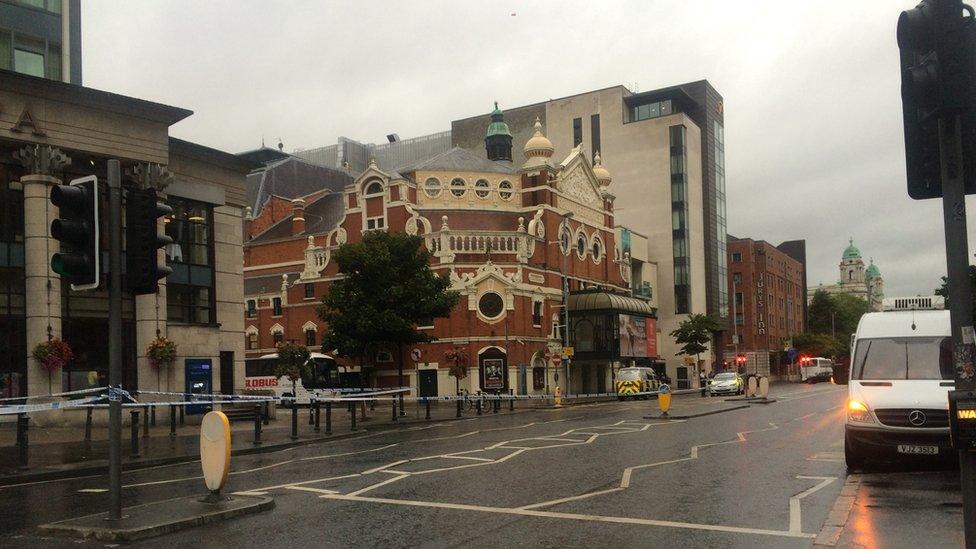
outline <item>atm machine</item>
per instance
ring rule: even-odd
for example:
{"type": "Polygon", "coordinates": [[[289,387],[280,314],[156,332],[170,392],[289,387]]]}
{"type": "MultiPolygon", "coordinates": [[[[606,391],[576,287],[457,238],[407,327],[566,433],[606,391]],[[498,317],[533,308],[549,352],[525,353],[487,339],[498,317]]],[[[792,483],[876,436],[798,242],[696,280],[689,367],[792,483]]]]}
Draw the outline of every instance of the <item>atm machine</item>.
{"type": "MultiPolygon", "coordinates": [[[[185,360],[185,392],[188,394],[200,395],[213,393],[212,366],[212,359],[185,359],[185,360]]],[[[211,410],[211,405],[208,403],[186,405],[186,414],[202,414],[211,410]]]]}

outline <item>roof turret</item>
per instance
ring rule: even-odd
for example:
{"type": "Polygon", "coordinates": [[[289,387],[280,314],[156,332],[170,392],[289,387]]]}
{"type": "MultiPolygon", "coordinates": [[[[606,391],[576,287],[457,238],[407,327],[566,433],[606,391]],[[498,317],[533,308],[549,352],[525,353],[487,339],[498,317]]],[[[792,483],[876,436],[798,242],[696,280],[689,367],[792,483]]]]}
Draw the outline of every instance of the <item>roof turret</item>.
{"type": "Polygon", "coordinates": [[[851,236],[849,239],[849,246],[844,250],[843,257],[844,260],[855,259],[859,259],[862,257],[860,252],[858,248],[853,245],[853,239],[851,236]]]}

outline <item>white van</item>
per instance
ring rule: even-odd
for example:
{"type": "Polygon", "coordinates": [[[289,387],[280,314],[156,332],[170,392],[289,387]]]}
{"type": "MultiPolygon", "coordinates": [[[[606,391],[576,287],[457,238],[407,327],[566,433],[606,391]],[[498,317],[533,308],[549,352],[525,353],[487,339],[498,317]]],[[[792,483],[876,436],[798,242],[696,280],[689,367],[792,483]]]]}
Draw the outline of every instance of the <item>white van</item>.
{"type": "Polygon", "coordinates": [[[829,359],[821,357],[813,357],[801,361],[800,372],[802,382],[815,383],[818,381],[829,381],[833,375],[833,361],[829,359]]]}
{"type": "MultiPolygon", "coordinates": [[[[277,353],[263,355],[259,358],[245,360],[245,388],[252,390],[272,390],[277,397],[296,397],[297,404],[308,404],[312,395],[325,396],[333,394],[333,390],[341,389],[343,385],[337,363],[331,356],[319,353],[310,353],[308,374],[294,384],[286,377],[276,375],[278,357],[277,353]]],[[[286,407],[291,402],[285,402],[286,407]]]]}
{"type": "Polygon", "coordinates": [[[908,456],[952,456],[949,437],[947,392],[954,388],[953,377],[949,310],[924,310],[920,311],[899,311],[864,314],[860,320],[853,342],[845,432],[845,457],[848,468],[859,468],[867,458],[895,459],[908,456]]]}

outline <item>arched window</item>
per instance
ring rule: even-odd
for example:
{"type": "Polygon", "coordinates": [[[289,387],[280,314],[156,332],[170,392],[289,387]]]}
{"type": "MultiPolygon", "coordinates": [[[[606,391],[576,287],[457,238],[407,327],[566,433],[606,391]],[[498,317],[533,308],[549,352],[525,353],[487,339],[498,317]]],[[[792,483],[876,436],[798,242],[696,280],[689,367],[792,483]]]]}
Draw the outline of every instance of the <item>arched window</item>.
{"type": "Polygon", "coordinates": [[[431,177],[426,180],[424,187],[424,191],[426,195],[430,198],[437,198],[441,193],[441,182],[437,178],[431,177]]]}
{"type": "Polygon", "coordinates": [[[252,332],[247,335],[248,339],[248,349],[253,350],[258,348],[258,335],[256,332],[252,332]]]}
{"type": "Polygon", "coordinates": [[[490,185],[488,181],[484,179],[478,179],[475,184],[475,194],[480,198],[485,199],[489,196],[490,192],[490,185]]]}
{"type": "Polygon", "coordinates": [[[452,195],[457,198],[463,198],[467,191],[466,183],[463,179],[458,177],[453,179],[450,184],[451,190],[452,195]]]}
{"type": "Polygon", "coordinates": [[[367,185],[365,193],[366,197],[367,196],[383,195],[383,184],[379,181],[373,181],[367,185]]]}
{"type": "Polygon", "coordinates": [[[511,182],[506,180],[502,180],[498,185],[499,189],[499,196],[504,200],[510,200],[515,193],[511,190],[514,188],[511,182]]]}
{"type": "Polygon", "coordinates": [[[312,346],[316,344],[316,331],[313,329],[305,329],[305,337],[306,341],[305,342],[306,346],[312,346]]]}
{"type": "Polygon", "coordinates": [[[602,240],[598,235],[594,235],[591,245],[591,249],[592,259],[594,263],[599,263],[602,259],[603,252],[604,248],[603,245],[602,240]]]}
{"type": "Polygon", "coordinates": [[[559,242],[560,244],[560,249],[564,255],[568,255],[570,253],[571,245],[571,233],[569,228],[564,225],[560,230],[559,242]]]}
{"type": "Polygon", "coordinates": [[[578,233],[576,243],[576,251],[579,258],[582,259],[585,257],[588,248],[586,235],[582,231],[578,233]]]}

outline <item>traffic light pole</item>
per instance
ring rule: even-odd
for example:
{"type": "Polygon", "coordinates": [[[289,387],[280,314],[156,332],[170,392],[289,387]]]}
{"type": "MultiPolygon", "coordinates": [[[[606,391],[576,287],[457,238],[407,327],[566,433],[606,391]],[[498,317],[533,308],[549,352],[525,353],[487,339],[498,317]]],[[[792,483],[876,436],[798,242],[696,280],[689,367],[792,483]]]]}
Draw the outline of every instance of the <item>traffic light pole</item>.
{"type": "MultiPolygon", "coordinates": [[[[121,209],[122,197],[119,160],[108,160],[109,216],[108,230],[109,241],[109,387],[121,387],[122,332],[121,327],[122,303],[122,275],[121,271],[122,237],[121,209]]],[[[110,393],[109,404],[109,485],[110,505],[108,517],[109,521],[117,521],[122,518],[121,483],[121,457],[122,403],[120,397],[110,393]]]]}
{"type": "MultiPolygon", "coordinates": [[[[954,347],[955,390],[974,390],[973,381],[962,376],[964,365],[973,363],[975,347],[972,311],[971,285],[968,270],[968,246],[960,116],[956,115],[939,119],[939,128],[942,194],[945,231],[949,302],[951,321],[951,330],[954,347]]],[[[959,450],[961,486],[963,501],[963,519],[967,547],[976,547],[976,452],[959,450]]]]}

